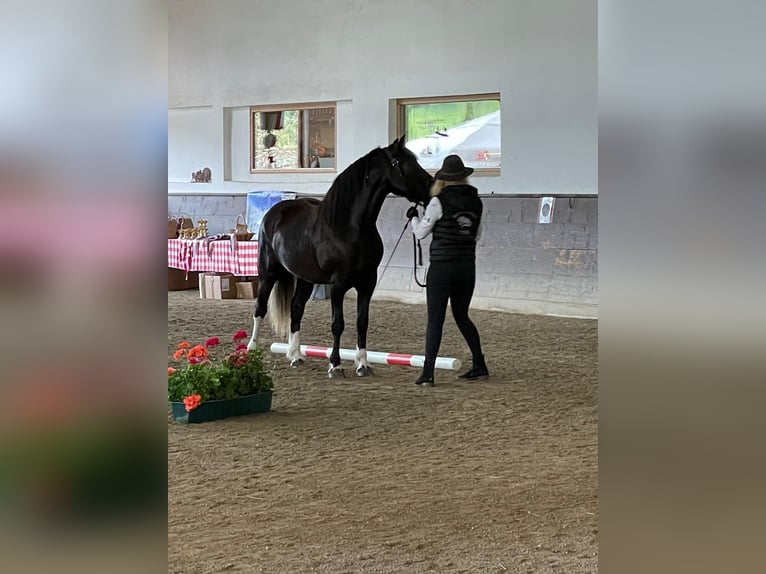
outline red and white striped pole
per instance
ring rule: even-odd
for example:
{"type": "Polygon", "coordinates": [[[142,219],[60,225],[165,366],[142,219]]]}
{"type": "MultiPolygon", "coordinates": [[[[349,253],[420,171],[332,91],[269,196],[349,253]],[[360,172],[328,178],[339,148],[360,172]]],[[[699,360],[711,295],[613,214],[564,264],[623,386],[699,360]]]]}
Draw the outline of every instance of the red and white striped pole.
{"type": "MultiPolygon", "coordinates": [[[[369,363],[420,367],[424,365],[425,357],[420,355],[367,351],[367,359],[369,363]]],[[[303,356],[310,357],[329,358],[333,348],[310,345],[300,345],[300,351],[303,356]]],[[[461,361],[455,358],[437,357],[434,367],[438,369],[457,370],[461,368],[461,361]]],[[[341,360],[356,360],[356,350],[341,348],[339,351],[341,360]]],[[[289,348],[288,344],[274,342],[270,348],[271,352],[286,354],[289,348]]]]}

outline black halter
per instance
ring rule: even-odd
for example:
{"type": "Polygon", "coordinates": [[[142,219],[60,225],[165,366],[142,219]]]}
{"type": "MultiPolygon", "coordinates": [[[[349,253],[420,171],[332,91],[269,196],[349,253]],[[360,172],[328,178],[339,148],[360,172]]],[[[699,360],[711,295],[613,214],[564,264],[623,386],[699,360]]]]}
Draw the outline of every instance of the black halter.
{"type": "Polygon", "coordinates": [[[390,165],[395,168],[399,176],[403,178],[404,177],[401,168],[399,160],[393,156],[388,148],[382,148],[390,162],[390,165]]]}

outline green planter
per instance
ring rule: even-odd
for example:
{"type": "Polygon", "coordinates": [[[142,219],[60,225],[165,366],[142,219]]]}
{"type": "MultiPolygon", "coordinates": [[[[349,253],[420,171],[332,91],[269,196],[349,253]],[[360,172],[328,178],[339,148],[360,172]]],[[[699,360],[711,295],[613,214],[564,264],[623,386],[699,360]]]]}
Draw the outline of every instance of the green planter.
{"type": "Polygon", "coordinates": [[[184,424],[189,423],[198,423],[236,416],[266,412],[271,409],[272,391],[266,391],[256,394],[230,399],[207,401],[202,402],[199,406],[188,413],[183,402],[171,402],[173,418],[175,422],[184,424]]]}

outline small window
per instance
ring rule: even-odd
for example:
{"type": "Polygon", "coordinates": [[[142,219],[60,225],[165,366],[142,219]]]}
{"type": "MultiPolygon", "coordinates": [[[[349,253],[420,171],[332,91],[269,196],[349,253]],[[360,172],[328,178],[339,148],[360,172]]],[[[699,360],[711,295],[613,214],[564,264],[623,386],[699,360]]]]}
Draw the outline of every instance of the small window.
{"type": "Polygon", "coordinates": [[[251,134],[251,151],[250,172],[278,170],[301,170],[306,169],[332,171],[336,171],[336,106],[333,102],[321,104],[303,104],[291,106],[256,106],[250,108],[251,134]]]}
{"type": "Polygon", "coordinates": [[[459,96],[397,99],[397,127],[400,134],[405,134],[408,148],[415,153],[424,168],[431,171],[438,170],[446,156],[452,154],[459,155],[466,166],[473,167],[476,172],[488,174],[499,173],[501,165],[501,130],[500,93],[459,96]]]}

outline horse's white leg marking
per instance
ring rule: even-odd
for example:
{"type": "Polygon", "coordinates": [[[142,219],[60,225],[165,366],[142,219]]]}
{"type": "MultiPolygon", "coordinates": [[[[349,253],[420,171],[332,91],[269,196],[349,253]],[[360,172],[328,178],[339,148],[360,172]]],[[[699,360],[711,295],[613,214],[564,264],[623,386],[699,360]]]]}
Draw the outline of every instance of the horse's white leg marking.
{"type": "Polygon", "coordinates": [[[345,376],[341,363],[337,367],[333,367],[331,362],[328,370],[328,374],[329,378],[344,378],[345,376]]]}
{"type": "Polygon", "coordinates": [[[296,331],[295,333],[289,333],[287,357],[290,361],[290,365],[294,366],[298,363],[303,360],[303,358],[300,352],[300,331],[296,331]]]}
{"type": "Polygon", "coordinates": [[[362,349],[357,348],[355,362],[356,366],[356,370],[363,368],[369,368],[369,364],[367,358],[367,354],[366,349],[362,348],[362,349]]]}
{"type": "Polygon", "coordinates": [[[252,350],[256,348],[257,344],[258,335],[259,327],[261,320],[262,319],[254,316],[254,325],[252,335],[247,347],[248,350],[252,350]]]}

